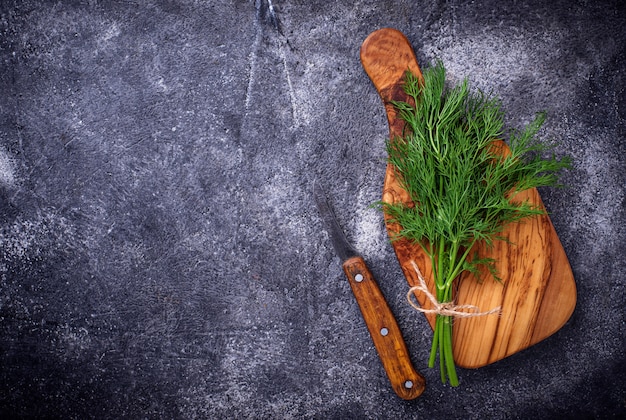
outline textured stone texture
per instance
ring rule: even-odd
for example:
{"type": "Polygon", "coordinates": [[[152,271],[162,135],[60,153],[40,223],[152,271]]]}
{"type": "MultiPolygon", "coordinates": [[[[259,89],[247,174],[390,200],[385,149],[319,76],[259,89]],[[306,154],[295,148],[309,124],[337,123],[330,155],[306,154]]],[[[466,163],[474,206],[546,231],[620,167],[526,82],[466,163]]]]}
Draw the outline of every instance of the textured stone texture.
{"type": "Polygon", "coordinates": [[[626,135],[625,116],[626,11],[619,1],[433,2],[408,0],[396,1],[85,1],[8,1],[0,4],[0,413],[1,417],[119,418],[611,418],[626,413],[624,335],[626,135]],[[460,371],[461,387],[454,389],[440,384],[437,371],[425,368],[431,334],[423,318],[404,303],[406,285],[385,234],[381,215],[368,206],[380,197],[385,165],[386,119],[380,102],[358,59],[359,45],[371,31],[389,25],[406,33],[422,64],[441,58],[455,81],[467,75],[474,86],[500,95],[512,127],[528,121],[538,109],[550,113],[543,135],[560,141],[558,153],[572,155],[575,166],[562,177],[567,189],[540,191],[571,262],[580,294],[577,309],[564,329],[538,345],[486,368],[460,371]],[[323,182],[348,235],[367,259],[402,327],[415,365],[428,378],[427,390],[420,399],[406,403],[393,395],[311,199],[312,180],[323,182]]]}

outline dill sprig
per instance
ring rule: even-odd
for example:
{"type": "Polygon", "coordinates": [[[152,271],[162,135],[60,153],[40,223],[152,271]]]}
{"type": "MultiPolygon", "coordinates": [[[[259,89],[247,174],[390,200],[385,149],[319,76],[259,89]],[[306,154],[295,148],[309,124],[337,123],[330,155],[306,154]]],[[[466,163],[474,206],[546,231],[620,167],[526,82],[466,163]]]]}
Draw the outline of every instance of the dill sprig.
{"type": "MultiPolygon", "coordinates": [[[[395,203],[381,203],[384,211],[400,228],[397,236],[419,243],[432,263],[437,300],[442,303],[452,301],[452,284],[464,270],[477,275],[479,265],[485,265],[497,280],[493,259],[472,257],[471,252],[475,244],[480,241],[491,246],[507,224],[543,213],[542,208],[527,201],[515,200],[516,194],[529,188],[558,185],[558,171],[569,166],[569,158],[544,157],[553,147],[539,141],[536,136],[545,120],[545,113],[538,113],[532,122],[520,131],[504,130],[504,115],[499,101],[479,91],[470,91],[467,79],[455,87],[446,84],[446,72],[442,62],[423,71],[423,81],[410,72],[406,72],[403,87],[410,100],[393,103],[405,125],[403,137],[387,140],[387,152],[401,186],[410,196],[413,204],[395,203]],[[503,153],[499,141],[506,134],[510,152],[503,153]]],[[[437,315],[429,363],[432,368],[439,352],[441,380],[457,387],[458,379],[452,353],[452,321],[449,316],[437,315]]]]}

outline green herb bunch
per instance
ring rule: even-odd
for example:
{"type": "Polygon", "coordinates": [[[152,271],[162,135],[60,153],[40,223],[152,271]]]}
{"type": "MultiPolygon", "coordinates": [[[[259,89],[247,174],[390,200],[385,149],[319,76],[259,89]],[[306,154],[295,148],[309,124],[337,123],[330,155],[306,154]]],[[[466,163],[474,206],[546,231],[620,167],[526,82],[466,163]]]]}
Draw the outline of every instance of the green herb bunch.
{"type": "MultiPolygon", "coordinates": [[[[403,137],[387,140],[387,152],[401,186],[408,192],[413,203],[381,203],[383,210],[401,228],[397,236],[419,243],[432,263],[437,299],[441,304],[452,300],[453,284],[462,272],[479,273],[479,266],[486,266],[497,280],[493,259],[472,256],[472,248],[481,240],[489,246],[496,240],[506,224],[543,213],[543,209],[526,201],[515,201],[515,194],[530,188],[557,185],[557,171],[569,166],[569,158],[544,157],[552,147],[537,140],[536,136],[545,119],[545,113],[539,113],[534,120],[520,131],[504,130],[504,118],[499,101],[480,92],[470,91],[467,79],[457,86],[447,86],[445,66],[439,61],[435,66],[425,69],[422,80],[410,72],[405,75],[404,90],[410,99],[406,102],[393,102],[399,116],[406,123],[403,137]],[[507,134],[510,153],[502,154],[496,142],[507,134]]],[[[428,367],[434,367],[436,357],[439,352],[441,377],[444,384],[448,378],[451,386],[458,386],[458,381],[452,350],[452,320],[450,316],[437,315],[428,367]]]]}

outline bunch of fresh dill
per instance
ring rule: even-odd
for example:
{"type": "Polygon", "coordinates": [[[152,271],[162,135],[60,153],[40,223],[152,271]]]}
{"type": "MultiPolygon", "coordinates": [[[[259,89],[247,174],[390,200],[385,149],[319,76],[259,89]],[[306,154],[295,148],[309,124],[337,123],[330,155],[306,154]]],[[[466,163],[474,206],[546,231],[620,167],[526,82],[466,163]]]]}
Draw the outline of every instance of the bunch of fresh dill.
{"type": "MultiPolygon", "coordinates": [[[[399,236],[420,244],[432,263],[437,300],[442,303],[452,301],[453,283],[464,270],[476,274],[480,265],[487,266],[497,280],[493,259],[473,257],[472,248],[481,240],[489,246],[496,240],[506,224],[542,213],[543,209],[526,201],[515,201],[516,194],[528,188],[557,185],[557,171],[569,166],[569,158],[544,157],[551,147],[539,141],[536,136],[545,119],[545,113],[539,113],[533,121],[520,131],[504,130],[504,117],[498,100],[480,92],[470,91],[466,78],[459,86],[447,86],[445,66],[440,62],[424,70],[423,80],[408,71],[405,76],[404,89],[410,100],[393,103],[405,125],[404,136],[387,140],[388,156],[401,186],[410,196],[413,204],[395,203],[381,203],[384,212],[390,217],[390,221],[400,226],[399,236]],[[507,133],[510,152],[503,153],[497,142],[507,133]]],[[[441,377],[444,384],[447,378],[452,386],[458,386],[458,381],[452,350],[452,321],[450,316],[437,315],[429,363],[431,369],[439,352],[441,377]]]]}

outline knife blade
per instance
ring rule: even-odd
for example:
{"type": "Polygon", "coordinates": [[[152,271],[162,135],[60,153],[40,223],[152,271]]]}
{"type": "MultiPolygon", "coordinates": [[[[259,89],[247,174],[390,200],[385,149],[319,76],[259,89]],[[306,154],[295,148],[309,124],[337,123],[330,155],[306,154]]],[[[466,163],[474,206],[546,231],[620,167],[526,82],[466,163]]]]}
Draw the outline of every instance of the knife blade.
{"type": "Polygon", "coordinates": [[[346,275],[383,366],[393,389],[400,398],[409,400],[419,397],[425,389],[425,379],[413,367],[409,354],[400,329],[392,312],[362,256],[354,249],[345,236],[329,204],[325,193],[319,183],[315,182],[313,188],[315,202],[337,255],[342,259],[342,267],[346,275]]]}

